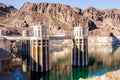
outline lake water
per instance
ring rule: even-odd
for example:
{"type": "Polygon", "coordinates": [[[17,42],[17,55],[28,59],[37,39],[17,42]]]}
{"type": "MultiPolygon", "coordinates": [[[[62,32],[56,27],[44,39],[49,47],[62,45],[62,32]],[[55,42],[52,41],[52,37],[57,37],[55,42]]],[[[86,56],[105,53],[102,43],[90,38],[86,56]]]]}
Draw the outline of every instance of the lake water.
{"type": "Polygon", "coordinates": [[[81,78],[85,78],[83,79],[89,78],[94,76],[98,76],[102,75],[107,72],[114,70],[120,69],[120,47],[118,46],[102,46],[104,45],[100,46],[99,45],[89,46],[88,48],[89,62],[89,66],[83,67],[72,67],[71,64],[71,59],[72,45],[70,44],[64,45],[66,44],[57,44],[52,46],[51,45],[50,52],[50,68],[51,68],[50,72],[48,72],[44,74],[31,73],[31,80],[77,80],[81,78]]]}

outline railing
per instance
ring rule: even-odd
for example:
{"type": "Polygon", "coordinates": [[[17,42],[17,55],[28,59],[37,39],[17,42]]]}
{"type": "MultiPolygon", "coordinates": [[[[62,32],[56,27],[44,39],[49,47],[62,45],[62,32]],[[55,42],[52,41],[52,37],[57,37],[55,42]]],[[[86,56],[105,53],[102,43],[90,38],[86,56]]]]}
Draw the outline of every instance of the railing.
{"type": "MultiPolygon", "coordinates": [[[[4,38],[8,40],[29,40],[34,38],[37,39],[42,39],[40,38],[42,37],[38,37],[28,36],[2,36],[2,38],[4,38]]],[[[45,38],[48,38],[50,40],[60,40],[69,39],[73,39],[73,37],[69,36],[56,35],[54,36],[48,36],[45,38]]],[[[45,37],[42,38],[43,40],[45,37]]]]}

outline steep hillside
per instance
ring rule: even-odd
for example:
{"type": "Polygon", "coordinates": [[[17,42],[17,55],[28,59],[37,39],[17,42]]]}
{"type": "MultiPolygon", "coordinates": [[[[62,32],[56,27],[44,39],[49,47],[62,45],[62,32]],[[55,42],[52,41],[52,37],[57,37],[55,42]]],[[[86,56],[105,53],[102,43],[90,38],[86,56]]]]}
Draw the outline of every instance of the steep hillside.
{"type": "Polygon", "coordinates": [[[4,25],[2,22],[2,21],[6,20],[12,16],[14,15],[14,13],[18,10],[12,6],[1,3],[0,4],[0,29],[7,29],[5,28],[9,27],[9,23],[7,26],[6,22],[4,25]]]}
{"type": "Polygon", "coordinates": [[[117,36],[118,35],[120,34],[120,10],[115,9],[99,10],[92,7],[87,8],[86,10],[82,10],[78,8],[73,8],[67,5],[60,4],[44,3],[34,3],[26,2],[23,6],[10,17],[3,21],[2,20],[2,24],[4,24],[8,27],[3,28],[7,31],[8,30],[14,30],[12,29],[19,31],[17,32],[21,32],[24,28],[23,27],[27,25],[29,26],[28,29],[31,30],[32,30],[32,26],[36,24],[43,24],[47,26],[48,34],[60,34],[71,35],[73,32],[73,27],[76,26],[81,26],[85,27],[86,30],[88,34],[88,36],[109,36],[110,33],[112,33],[117,36]],[[8,26],[9,24],[9,28],[8,26]]]}
{"type": "MultiPolygon", "coordinates": [[[[112,9],[100,10],[97,9],[92,7],[89,7],[89,8],[83,11],[83,16],[86,16],[87,17],[94,22],[94,26],[98,27],[96,28],[98,29],[89,32],[90,35],[105,36],[109,36],[110,33],[112,33],[117,36],[119,36],[120,34],[120,10],[116,9],[112,9]]],[[[92,24],[91,26],[88,26],[92,28],[93,28],[92,24]]]]}
{"type": "Polygon", "coordinates": [[[5,20],[5,19],[11,17],[9,16],[13,16],[11,15],[18,9],[16,9],[12,6],[6,5],[2,3],[0,3],[0,21],[5,20]]]}

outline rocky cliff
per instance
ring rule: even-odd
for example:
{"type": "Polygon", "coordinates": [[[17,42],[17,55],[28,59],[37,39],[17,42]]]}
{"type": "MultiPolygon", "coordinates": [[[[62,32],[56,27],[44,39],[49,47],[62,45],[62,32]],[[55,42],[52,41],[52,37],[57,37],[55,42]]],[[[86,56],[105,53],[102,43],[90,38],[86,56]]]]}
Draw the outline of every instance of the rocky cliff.
{"type": "MultiPolygon", "coordinates": [[[[57,34],[72,35],[73,31],[73,27],[76,26],[81,26],[85,27],[86,30],[88,34],[88,36],[109,36],[110,33],[112,33],[117,36],[119,36],[120,32],[120,10],[116,9],[111,9],[101,10],[91,7],[87,8],[86,10],[82,10],[79,8],[73,8],[67,5],[60,4],[46,3],[34,3],[26,2],[21,8],[13,13],[12,14],[10,17],[4,17],[6,18],[2,21],[0,21],[2,27],[3,26],[4,30],[9,33],[10,33],[10,30],[12,34],[15,31],[19,33],[20,32],[24,29],[23,27],[27,25],[28,26],[30,26],[26,29],[31,30],[32,30],[32,26],[36,24],[43,24],[47,26],[48,34],[57,34]]],[[[32,34],[32,31],[31,32],[32,34]]]]}
{"type": "Polygon", "coordinates": [[[0,3],[0,21],[4,20],[10,17],[17,9],[16,10],[13,6],[2,4],[4,3],[0,3]]]}

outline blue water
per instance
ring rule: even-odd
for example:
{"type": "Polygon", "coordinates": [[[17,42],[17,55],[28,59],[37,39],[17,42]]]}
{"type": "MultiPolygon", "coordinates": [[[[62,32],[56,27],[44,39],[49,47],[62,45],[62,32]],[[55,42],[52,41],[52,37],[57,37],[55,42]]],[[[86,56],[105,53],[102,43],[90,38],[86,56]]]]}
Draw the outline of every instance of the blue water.
{"type": "Polygon", "coordinates": [[[105,69],[97,70],[94,72],[88,74],[88,77],[101,76],[106,73],[109,72],[114,71],[120,69],[120,68],[113,68],[109,69],[105,69]]]}
{"type": "Polygon", "coordinates": [[[13,75],[16,79],[21,80],[26,80],[25,76],[19,71],[17,70],[13,72],[13,75]]]}
{"type": "Polygon", "coordinates": [[[114,69],[104,69],[102,68],[99,70],[96,69],[95,71],[91,72],[89,72],[89,67],[79,67],[75,68],[72,68],[71,71],[66,71],[66,70],[61,73],[61,71],[54,71],[56,72],[51,71],[44,75],[43,73],[41,77],[41,74],[38,74],[36,73],[37,76],[36,77],[34,72],[32,75],[34,76],[30,79],[33,80],[42,80],[40,79],[47,80],[79,80],[80,78],[84,79],[89,78],[95,76],[100,76],[106,73],[107,72],[115,70],[118,70],[118,68],[114,69]]]}

